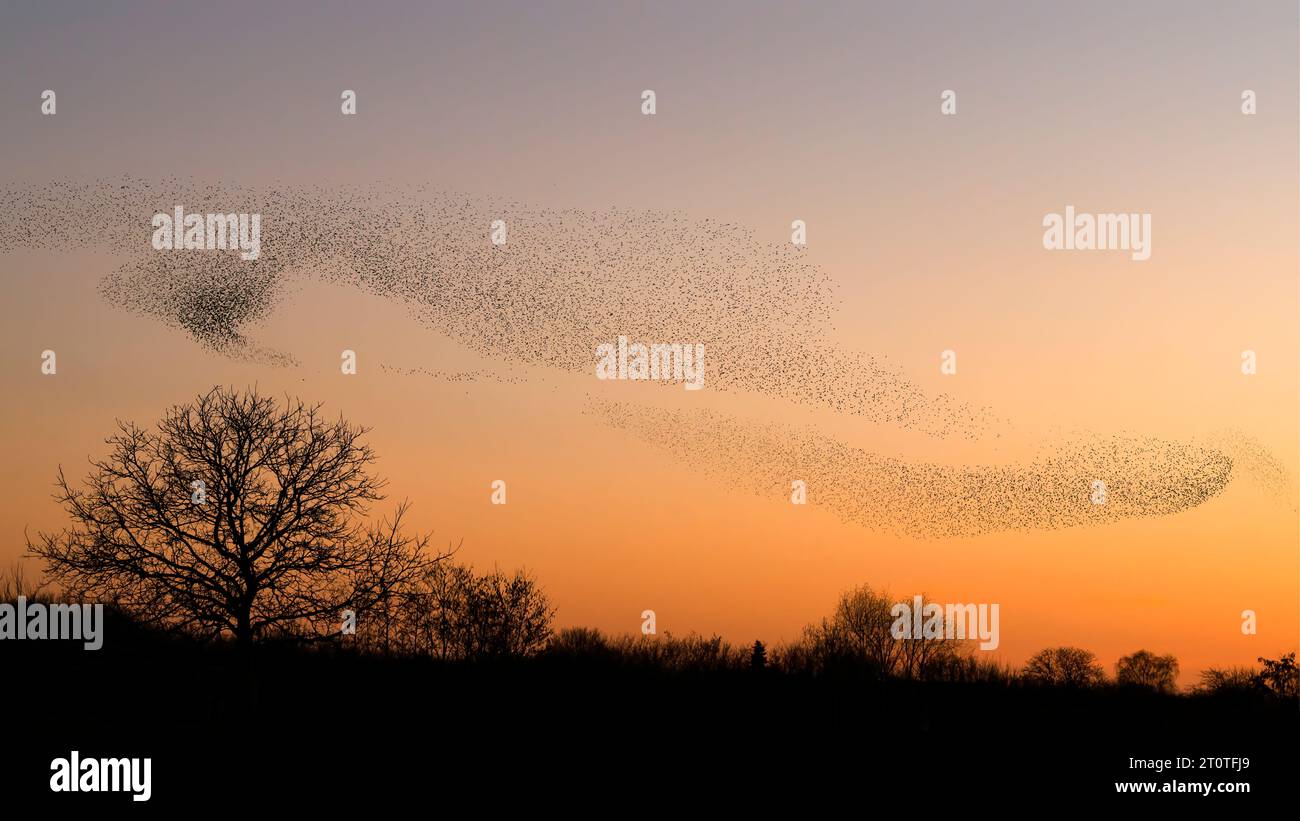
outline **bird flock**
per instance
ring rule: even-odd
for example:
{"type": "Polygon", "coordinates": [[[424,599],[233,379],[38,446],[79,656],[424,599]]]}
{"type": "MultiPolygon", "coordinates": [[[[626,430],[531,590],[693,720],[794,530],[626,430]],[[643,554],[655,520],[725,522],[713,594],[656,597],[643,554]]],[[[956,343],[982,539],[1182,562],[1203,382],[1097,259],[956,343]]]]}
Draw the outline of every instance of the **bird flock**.
{"type": "MultiPolygon", "coordinates": [[[[943,538],[1009,531],[1049,530],[1106,524],[1129,518],[1174,514],[1198,505],[1223,491],[1233,477],[1235,462],[1227,450],[1148,437],[1122,435],[1069,437],[1054,442],[1028,461],[1009,465],[953,465],[907,461],[868,452],[806,427],[747,420],[711,410],[664,409],[592,397],[585,411],[634,438],[663,449],[723,482],[776,501],[790,502],[795,480],[805,483],[807,503],[824,507],[846,522],[862,525],[876,531],[915,538],[943,538]],[[1096,482],[1105,484],[1101,495],[1096,482]]],[[[1286,473],[1279,463],[1248,440],[1238,444],[1255,449],[1253,473],[1277,484],[1286,473]]]]}
{"type": "MultiPolygon", "coordinates": [[[[493,362],[592,374],[596,345],[622,335],[706,345],[710,390],[750,393],[932,436],[979,440],[999,434],[1009,423],[988,409],[924,389],[879,359],[837,344],[832,321],[837,304],[833,280],[798,245],[760,240],[751,228],[671,211],[547,209],[505,199],[451,193],[425,186],[378,183],[363,187],[280,185],[256,187],[178,179],[128,178],[0,186],[0,251],[89,246],[125,255],[125,261],[103,277],[99,289],[108,302],[178,329],[217,354],[285,367],[299,365],[293,354],[260,346],[253,331],[292,307],[295,290],[309,278],[345,286],[401,304],[416,319],[493,362]],[[236,252],[157,253],[150,246],[150,219],[179,205],[190,211],[260,213],[262,230],[260,258],[243,261],[236,252]],[[493,243],[490,228],[499,219],[507,228],[505,243],[493,243]]],[[[709,411],[665,411],[592,399],[587,407],[594,418],[666,447],[689,463],[766,494],[788,487],[792,476],[809,481],[810,503],[826,505],[847,521],[916,535],[968,535],[994,530],[1068,527],[1185,510],[1223,491],[1234,462],[1225,450],[1140,438],[1097,436],[1086,441],[1053,443],[1051,452],[1028,464],[994,467],[957,467],[911,463],[866,452],[810,430],[764,426],[709,411]],[[1090,502],[1089,483],[1100,477],[1110,486],[1107,505],[1090,502]]],[[[452,372],[385,365],[384,372],[465,381],[495,378],[487,371],[452,372]]],[[[1253,453],[1254,464],[1277,468],[1268,453],[1253,453]]]]}

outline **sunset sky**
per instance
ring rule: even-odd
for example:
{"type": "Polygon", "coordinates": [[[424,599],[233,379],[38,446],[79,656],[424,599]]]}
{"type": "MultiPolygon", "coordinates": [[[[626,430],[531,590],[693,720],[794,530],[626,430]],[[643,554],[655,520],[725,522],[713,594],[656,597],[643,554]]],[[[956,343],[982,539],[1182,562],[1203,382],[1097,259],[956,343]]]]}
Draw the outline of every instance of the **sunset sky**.
{"type": "MultiPolygon", "coordinates": [[[[743,225],[772,247],[788,243],[792,219],[808,223],[806,258],[835,283],[834,343],[877,357],[932,395],[946,393],[1013,422],[996,438],[937,437],[756,394],[619,383],[471,351],[394,300],[298,272],[270,319],[244,329],[260,346],[292,354],[296,367],[230,359],[204,347],[182,330],[104,302],[100,279],[148,247],[152,229],[143,215],[135,247],[14,248],[0,253],[5,305],[1,334],[0,563],[18,559],[27,535],[66,523],[50,496],[58,465],[79,476],[119,418],[152,425],[167,407],[220,384],[293,394],[368,427],[391,498],[412,500],[412,523],[479,567],[529,568],[554,600],[558,623],[636,633],[644,609],[656,611],[659,630],[779,643],[830,612],[840,591],[866,582],[904,600],[921,591],[938,601],[1000,604],[1002,661],[1017,664],[1047,645],[1085,646],[1106,666],[1139,647],[1177,655],[1187,684],[1206,666],[1247,665],[1300,644],[1300,437],[1300,11],[1294,2],[1226,4],[847,3],[813,12],[782,3],[486,4],[447,12],[426,4],[324,4],[310,15],[232,2],[176,18],[163,2],[71,11],[34,4],[15,10],[0,37],[0,184],[187,179],[264,187],[419,185],[560,211],[655,210],[743,225]],[[926,540],[869,529],[815,503],[799,507],[683,461],[584,412],[592,397],[647,406],[711,410],[741,419],[809,427],[873,454],[956,465],[1013,463],[1082,431],[1184,442],[1251,441],[1287,472],[1277,488],[1236,470],[1225,492],[1187,511],[1090,526],[926,540]],[[1057,253],[1042,249],[1042,217],[1071,205],[1080,211],[1152,214],[1152,258],[1140,263],[1119,252],[1057,253]],[[493,372],[509,378],[450,382],[418,370],[493,372]],[[339,374],[340,350],[357,351],[358,375],[339,374]],[[357,116],[340,115],[341,90],[357,91],[357,116]],[[509,504],[490,504],[492,480],[507,481],[509,504]],[[58,352],[58,375],[41,375],[42,350],[58,352]],[[940,352],[958,353],[958,374],[940,375],[940,352]],[[57,115],[40,115],[42,90],[57,91],[57,115]],[[942,90],[957,91],[957,115],[940,115],[942,90]],[[641,115],[642,89],[657,92],[657,114],[641,115]],[[1257,352],[1258,374],[1241,374],[1241,351],[1257,352]],[[1241,633],[1244,609],[1258,613],[1258,635],[1241,633]],[[1258,114],[1241,114],[1242,90],[1256,92],[1258,114]]],[[[230,201],[228,212],[259,212],[259,202],[230,201]]]]}

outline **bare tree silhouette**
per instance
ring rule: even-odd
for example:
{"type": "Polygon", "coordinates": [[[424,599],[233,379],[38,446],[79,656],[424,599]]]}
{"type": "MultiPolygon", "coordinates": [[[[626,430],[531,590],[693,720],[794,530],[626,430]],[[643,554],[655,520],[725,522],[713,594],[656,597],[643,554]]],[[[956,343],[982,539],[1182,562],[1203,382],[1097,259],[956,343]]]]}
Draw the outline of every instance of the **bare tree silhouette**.
{"type": "Polygon", "coordinates": [[[1027,661],[1020,675],[1025,679],[1037,683],[1059,686],[1080,687],[1096,686],[1105,680],[1105,672],[1091,651],[1072,647],[1057,647],[1041,650],[1027,661]]]}
{"type": "Polygon", "coordinates": [[[1121,657],[1116,664],[1116,682],[1121,685],[1129,685],[1149,688],[1163,692],[1176,692],[1179,666],[1176,658],[1172,655],[1160,656],[1146,650],[1140,650],[1128,656],[1121,657]]]}
{"type": "Polygon", "coordinates": [[[907,639],[895,637],[892,629],[896,619],[892,612],[894,604],[890,597],[865,584],[841,594],[831,618],[805,628],[803,642],[785,650],[786,663],[818,671],[837,664],[866,665],[881,675],[921,678],[946,673],[955,665],[965,660],[966,640],[945,638],[907,639]]]}
{"type": "Polygon", "coordinates": [[[361,520],[371,503],[382,499],[383,482],[367,472],[375,454],[361,440],[367,429],[324,419],[319,407],[288,398],[284,405],[257,393],[217,387],[192,402],[170,408],[154,431],[119,421],[117,433],[106,440],[111,455],[92,463],[84,488],[73,488],[60,467],[55,497],[71,515],[73,526],[28,542],[29,551],[45,559],[52,579],[72,593],[110,601],[146,621],[208,637],[233,636],[241,646],[269,637],[320,638],[338,634],[345,609],[353,611],[359,621],[442,558],[425,554],[428,537],[404,535],[401,524],[408,505],[400,504],[391,518],[368,526],[361,520]]]}

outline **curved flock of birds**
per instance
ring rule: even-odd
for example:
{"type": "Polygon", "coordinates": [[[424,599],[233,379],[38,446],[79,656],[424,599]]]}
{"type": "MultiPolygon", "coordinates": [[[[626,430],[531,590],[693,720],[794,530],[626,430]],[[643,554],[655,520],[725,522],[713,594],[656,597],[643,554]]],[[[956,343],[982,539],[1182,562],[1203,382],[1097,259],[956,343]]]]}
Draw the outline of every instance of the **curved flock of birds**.
{"type": "MultiPolygon", "coordinates": [[[[749,392],[935,436],[980,440],[1007,425],[990,411],[922,388],[871,356],[844,349],[833,340],[834,287],[830,278],[793,244],[763,242],[742,226],[662,211],[542,209],[511,201],[451,194],[418,186],[376,185],[366,188],[232,186],[177,180],[123,180],[4,185],[0,190],[0,251],[92,245],[130,254],[126,262],[104,277],[100,291],[109,302],[178,328],[217,354],[288,366],[297,364],[291,353],[262,348],[249,333],[291,297],[295,284],[311,276],[396,301],[430,326],[491,360],[592,374],[596,346],[624,335],[647,341],[705,344],[709,389],[749,392]],[[158,252],[149,245],[151,216],[181,204],[187,213],[261,213],[261,255],[247,262],[236,252],[158,252]],[[494,245],[489,234],[496,219],[506,226],[506,243],[494,245]]],[[[1184,510],[1220,493],[1232,474],[1233,460],[1221,450],[1161,441],[1100,437],[1064,446],[1028,465],[960,468],[908,463],[873,455],[809,431],[758,425],[704,411],[666,412],[595,401],[594,415],[761,492],[774,492],[796,476],[809,481],[810,503],[826,505],[848,521],[914,534],[965,535],[1001,529],[1057,528],[1184,510]],[[1090,482],[1101,476],[1110,484],[1107,505],[1092,504],[1090,482]]],[[[387,367],[389,373],[416,373],[460,381],[489,377],[387,367]]],[[[1277,473],[1267,453],[1254,455],[1277,473]]]]}
{"type": "Polygon", "coordinates": [[[514,202],[459,196],[418,187],[237,189],[172,180],[157,185],[133,178],[110,182],[6,185],[0,224],[0,248],[62,248],[90,243],[113,250],[138,249],[131,259],[106,277],[101,288],[108,301],[173,325],[222,355],[293,364],[292,354],[263,350],[248,335],[249,329],[270,318],[300,276],[313,276],[400,302],[428,324],[488,358],[591,374],[595,347],[630,332],[643,340],[706,344],[710,389],[751,391],[929,433],[978,438],[994,421],[987,410],[925,391],[870,356],[847,351],[830,341],[833,282],[792,244],[762,243],[741,226],[658,211],[543,210],[514,202]],[[180,203],[187,213],[261,213],[261,255],[251,262],[232,252],[156,252],[149,245],[151,217],[180,203]],[[495,246],[488,237],[494,220],[505,221],[507,242],[495,246]]]}
{"type": "MultiPolygon", "coordinates": [[[[713,411],[668,410],[592,398],[588,412],[634,437],[655,445],[725,481],[774,500],[790,501],[795,479],[804,482],[808,504],[824,506],[845,521],[893,534],[924,538],[971,536],[992,532],[1091,526],[1134,517],[1173,514],[1200,504],[1222,491],[1233,477],[1234,460],[1222,450],[1146,437],[1112,436],[1060,441],[1031,461],[1015,465],[961,466],[907,461],[875,454],[806,428],[744,420],[713,411]]],[[[1272,461],[1267,477],[1279,481],[1281,466],[1272,461]]]]}

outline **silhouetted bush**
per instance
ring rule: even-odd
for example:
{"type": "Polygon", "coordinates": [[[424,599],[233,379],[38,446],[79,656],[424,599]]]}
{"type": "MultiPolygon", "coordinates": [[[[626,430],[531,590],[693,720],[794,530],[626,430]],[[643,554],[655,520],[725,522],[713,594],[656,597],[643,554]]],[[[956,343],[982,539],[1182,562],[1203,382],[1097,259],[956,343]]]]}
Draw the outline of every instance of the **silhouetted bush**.
{"type": "Polygon", "coordinates": [[[367,649],[406,655],[422,655],[444,660],[481,660],[493,658],[518,658],[534,655],[545,647],[551,635],[551,621],[554,611],[537,581],[522,570],[508,576],[497,569],[481,575],[466,566],[441,561],[430,566],[406,591],[364,624],[358,626],[357,643],[367,649]]]}
{"type": "Polygon", "coordinates": [[[1296,662],[1296,652],[1283,655],[1276,660],[1270,660],[1262,657],[1258,659],[1264,667],[1254,678],[1255,687],[1281,699],[1295,700],[1300,692],[1300,677],[1296,662]]]}
{"type": "Polygon", "coordinates": [[[568,659],[605,659],[613,657],[613,652],[604,636],[597,629],[581,627],[573,627],[563,629],[551,637],[544,651],[545,655],[553,658],[568,659]]]}
{"type": "Polygon", "coordinates": [[[657,635],[624,635],[607,636],[591,628],[567,628],[551,639],[544,652],[545,657],[555,660],[603,661],[626,669],[674,674],[730,672],[749,670],[752,662],[751,653],[732,645],[716,635],[707,638],[693,634],[680,638],[668,632],[657,635]]]}
{"type": "Polygon", "coordinates": [[[1027,661],[1020,674],[1025,681],[1036,684],[1055,686],[1080,687],[1097,686],[1105,682],[1105,672],[1092,652],[1074,647],[1058,647],[1041,650],[1027,661]]]}
{"type": "Polygon", "coordinates": [[[1121,657],[1116,664],[1116,683],[1123,686],[1151,689],[1160,692],[1172,693],[1177,691],[1177,678],[1179,666],[1175,657],[1171,655],[1160,656],[1145,650],[1140,650],[1128,656],[1121,657]]]}
{"type": "Polygon", "coordinates": [[[0,571],[0,602],[15,604],[19,596],[24,597],[26,601],[31,602],[52,603],[56,600],[52,593],[43,582],[32,579],[26,572],[26,568],[20,563],[16,563],[8,569],[0,571]]]}
{"type": "Polygon", "coordinates": [[[1232,668],[1209,668],[1199,673],[1199,681],[1193,691],[1199,694],[1231,694],[1240,695],[1252,693],[1257,689],[1256,676],[1257,672],[1254,668],[1234,667],[1232,668]]]}

